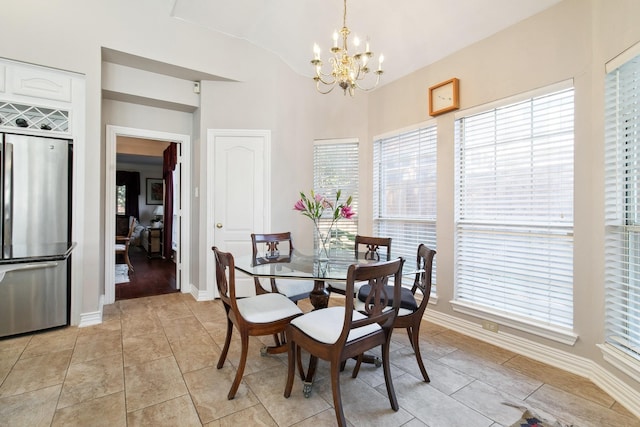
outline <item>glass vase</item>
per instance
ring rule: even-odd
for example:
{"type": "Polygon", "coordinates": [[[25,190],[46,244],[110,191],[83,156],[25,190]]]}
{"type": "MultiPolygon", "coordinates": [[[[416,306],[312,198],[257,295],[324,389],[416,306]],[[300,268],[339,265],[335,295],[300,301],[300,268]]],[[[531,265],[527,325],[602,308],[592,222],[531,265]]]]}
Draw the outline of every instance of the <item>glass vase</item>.
{"type": "Polygon", "coordinates": [[[316,256],[319,261],[328,261],[330,257],[330,253],[331,235],[331,231],[329,230],[325,232],[320,231],[316,226],[316,256]]]}

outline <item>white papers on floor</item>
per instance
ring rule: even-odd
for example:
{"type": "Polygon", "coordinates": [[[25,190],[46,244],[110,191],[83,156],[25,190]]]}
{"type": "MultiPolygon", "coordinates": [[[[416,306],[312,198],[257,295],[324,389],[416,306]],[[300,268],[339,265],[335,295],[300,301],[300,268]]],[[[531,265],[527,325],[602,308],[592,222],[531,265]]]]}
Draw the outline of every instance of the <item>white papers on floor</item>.
{"type": "Polygon", "coordinates": [[[125,264],[116,264],[115,267],[115,284],[125,283],[129,283],[128,266],[125,264]]]}

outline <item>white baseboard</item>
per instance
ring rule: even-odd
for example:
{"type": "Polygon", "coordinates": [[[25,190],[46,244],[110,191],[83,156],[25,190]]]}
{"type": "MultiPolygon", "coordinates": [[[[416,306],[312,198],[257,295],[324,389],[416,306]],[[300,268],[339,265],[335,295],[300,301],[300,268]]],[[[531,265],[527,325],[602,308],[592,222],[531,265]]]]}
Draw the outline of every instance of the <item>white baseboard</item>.
{"type": "Polygon", "coordinates": [[[196,301],[206,301],[211,300],[213,299],[209,292],[205,290],[200,290],[196,287],[192,285],[191,286],[191,292],[190,292],[196,301]]]}
{"type": "Polygon", "coordinates": [[[463,334],[497,346],[538,361],[564,370],[589,379],[636,416],[640,418],[640,393],[629,386],[603,367],[588,359],[513,335],[503,332],[492,332],[484,329],[478,324],[432,310],[426,310],[423,319],[463,334]]]}
{"type": "Polygon", "coordinates": [[[99,310],[94,312],[82,313],[80,315],[80,322],[78,327],[84,327],[96,325],[102,323],[103,308],[104,300],[104,295],[101,295],[99,301],[99,310]]]}

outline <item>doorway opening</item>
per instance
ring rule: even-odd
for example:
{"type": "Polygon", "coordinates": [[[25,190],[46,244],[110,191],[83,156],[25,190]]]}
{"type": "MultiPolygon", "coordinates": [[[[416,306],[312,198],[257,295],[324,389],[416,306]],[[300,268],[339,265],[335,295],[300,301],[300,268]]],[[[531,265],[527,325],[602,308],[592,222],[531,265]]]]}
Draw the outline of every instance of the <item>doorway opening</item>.
{"type": "MultiPolygon", "coordinates": [[[[170,234],[164,227],[169,221],[174,229],[175,215],[165,216],[165,205],[168,209],[179,205],[180,175],[179,170],[172,172],[173,192],[164,192],[163,170],[163,154],[171,142],[118,136],[116,142],[116,230],[115,301],[178,292],[174,249],[177,245],[178,232],[170,234]],[[171,203],[167,203],[167,197],[171,197],[171,203]]],[[[182,148],[177,144],[177,152],[182,148]]]]}
{"type": "Polygon", "coordinates": [[[105,284],[104,304],[111,304],[117,299],[125,299],[177,291],[190,292],[189,270],[181,267],[189,265],[189,219],[190,215],[188,198],[190,185],[189,167],[190,137],[186,135],[108,125],[107,130],[107,177],[105,191],[105,284]],[[165,219],[164,211],[166,182],[163,178],[162,158],[158,155],[172,142],[176,144],[177,160],[173,174],[172,198],[173,214],[165,219]],[[124,223],[125,232],[129,234],[128,260],[131,266],[120,256],[118,262],[115,255],[116,241],[115,237],[124,231],[118,229],[118,223],[124,223]],[[126,200],[126,179],[121,178],[123,174],[134,174],[132,189],[130,200],[126,200]],[[171,235],[165,236],[167,220],[173,225],[171,235]],[[118,150],[119,145],[128,149],[118,150]],[[123,263],[123,268],[116,263],[123,263]]]}

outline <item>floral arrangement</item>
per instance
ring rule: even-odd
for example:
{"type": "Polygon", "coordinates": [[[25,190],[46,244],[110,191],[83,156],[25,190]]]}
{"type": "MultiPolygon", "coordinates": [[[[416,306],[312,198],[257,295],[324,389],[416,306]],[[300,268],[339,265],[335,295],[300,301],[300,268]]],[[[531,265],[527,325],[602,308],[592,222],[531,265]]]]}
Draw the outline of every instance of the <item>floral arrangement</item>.
{"type": "Polygon", "coordinates": [[[340,200],[342,192],[339,189],[336,194],[335,200],[330,200],[326,197],[311,190],[308,196],[301,192],[300,193],[301,198],[294,204],[294,210],[298,211],[303,215],[311,219],[314,223],[315,230],[318,234],[319,246],[320,252],[324,251],[324,255],[328,256],[328,245],[331,234],[331,230],[338,220],[342,218],[350,219],[356,214],[351,205],[353,196],[349,196],[345,202],[341,203],[340,200]],[[319,221],[323,216],[326,210],[332,212],[330,217],[331,221],[327,233],[323,236],[319,227],[319,221]]]}

